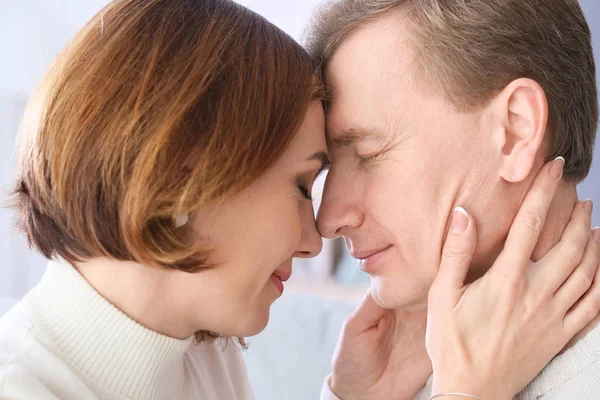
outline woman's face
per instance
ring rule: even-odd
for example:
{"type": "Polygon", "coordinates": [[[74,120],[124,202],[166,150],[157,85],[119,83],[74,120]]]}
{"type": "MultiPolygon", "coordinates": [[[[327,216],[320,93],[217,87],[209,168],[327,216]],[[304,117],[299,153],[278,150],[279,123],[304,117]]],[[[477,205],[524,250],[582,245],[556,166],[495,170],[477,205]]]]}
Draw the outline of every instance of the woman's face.
{"type": "MultiPolygon", "coordinates": [[[[193,215],[190,222],[197,240],[206,243],[214,249],[207,260],[214,267],[190,276],[190,280],[203,279],[202,288],[211,292],[201,296],[215,300],[210,304],[201,304],[203,315],[211,320],[210,330],[233,336],[251,336],[263,330],[268,321],[270,305],[282,294],[284,283],[292,273],[292,257],[308,258],[316,256],[322,248],[322,240],[315,226],[313,204],[310,198],[313,182],[328,162],[324,129],[324,114],[320,104],[314,104],[309,110],[293,142],[282,156],[270,169],[244,190],[218,206],[202,209],[193,215]]],[[[194,286],[191,282],[188,289],[193,292],[194,286]]]]}

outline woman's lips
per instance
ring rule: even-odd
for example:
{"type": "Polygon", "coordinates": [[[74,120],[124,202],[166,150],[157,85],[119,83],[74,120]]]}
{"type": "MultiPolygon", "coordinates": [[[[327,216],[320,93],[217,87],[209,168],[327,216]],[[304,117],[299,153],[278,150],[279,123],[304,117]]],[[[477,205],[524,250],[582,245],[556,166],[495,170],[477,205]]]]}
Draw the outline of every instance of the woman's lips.
{"type": "Polygon", "coordinates": [[[270,279],[278,290],[280,294],[281,295],[284,291],[284,287],[283,282],[285,282],[291,277],[292,271],[290,270],[276,270],[275,272],[271,274],[270,279]]]}
{"type": "Polygon", "coordinates": [[[283,294],[284,290],[284,286],[283,283],[277,275],[273,274],[270,277],[270,279],[278,290],[278,291],[280,295],[283,294]]]}

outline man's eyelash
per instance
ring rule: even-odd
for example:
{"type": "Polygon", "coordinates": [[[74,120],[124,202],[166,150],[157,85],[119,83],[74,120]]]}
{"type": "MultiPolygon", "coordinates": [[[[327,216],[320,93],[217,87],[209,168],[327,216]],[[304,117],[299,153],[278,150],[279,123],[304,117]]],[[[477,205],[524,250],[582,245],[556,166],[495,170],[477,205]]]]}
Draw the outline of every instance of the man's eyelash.
{"type": "Polygon", "coordinates": [[[377,161],[381,158],[382,154],[380,153],[376,153],[378,154],[374,154],[366,156],[358,156],[360,164],[362,165],[372,163],[377,161]]]}

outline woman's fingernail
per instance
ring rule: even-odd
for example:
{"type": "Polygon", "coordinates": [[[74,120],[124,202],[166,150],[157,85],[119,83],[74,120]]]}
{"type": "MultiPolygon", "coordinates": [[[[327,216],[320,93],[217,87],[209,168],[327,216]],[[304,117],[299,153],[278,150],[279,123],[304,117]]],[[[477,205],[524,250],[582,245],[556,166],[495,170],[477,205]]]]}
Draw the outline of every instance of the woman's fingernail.
{"type": "Polygon", "coordinates": [[[586,212],[591,215],[593,211],[593,202],[591,199],[587,199],[583,201],[583,207],[586,212]]]}
{"type": "Polygon", "coordinates": [[[594,239],[596,241],[600,243],[600,227],[596,227],[592,232],[592,236],[594,239]]]}
{"type": "Polygon", "coordinates": [[[468,219],[469,217],[467,212],[461,207],[456,207],[453,212],[451,227],[452,231],[456,233],[462,233],[466,231],[468,224],[468,219]]]}
{"type": "Polygon", "coordinates": [[[556,179],[560,179],[562,176],[565,163],[565,159],[562,157],[557,157],[552,163],[549,169],[549,173],[552,178],[556,179]]]}

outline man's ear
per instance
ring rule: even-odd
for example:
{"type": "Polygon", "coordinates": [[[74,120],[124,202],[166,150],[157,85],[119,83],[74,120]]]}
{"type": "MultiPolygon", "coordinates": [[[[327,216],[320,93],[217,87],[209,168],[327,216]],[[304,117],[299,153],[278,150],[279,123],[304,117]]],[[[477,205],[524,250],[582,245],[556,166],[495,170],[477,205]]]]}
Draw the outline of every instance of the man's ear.
{"type": "Polygon", "coordinates": [[[526,179],[532,171],[536,158],[541,150],[547,127],[548,111],[547,99],[543,88],[536,82],[530,79],[521,78],[512,82],[496,96],[493,103],[494,123],[498,129],[493,130],[499,135],[495,138],[501,143],[500,166],[500,176],[508,182],[520,182],[526,179]]]}

